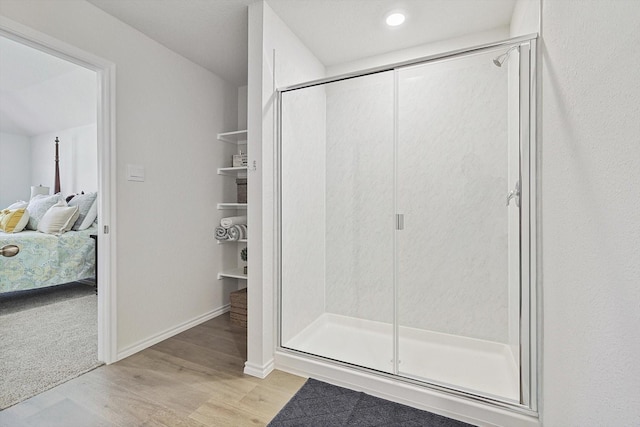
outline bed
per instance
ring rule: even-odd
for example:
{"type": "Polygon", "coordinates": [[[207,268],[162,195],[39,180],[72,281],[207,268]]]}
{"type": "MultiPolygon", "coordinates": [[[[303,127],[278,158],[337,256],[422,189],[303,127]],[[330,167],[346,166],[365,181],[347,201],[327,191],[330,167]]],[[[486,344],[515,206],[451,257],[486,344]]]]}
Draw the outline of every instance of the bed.
{"type": "Polygon", "coordinates": [[[15,256],[0,256],[0,293],[20,291],[54,286],[72,282],[95,278],[96,266],[97,207],[97,193],[78,193],[63,197],[60,188],[59,153],[59,138],[55,137],[55,161],[54,194],[49,196],[49,187],[31,187],[31,197],[29,202],[19,201],[0,211],[0,249],[15,244],[20,250],[15,256]]]}
{"type": "Polygon", "coordinates": [[[95,275],[95,240],[89,236],[97,234],[96,224],[82,231],[69,231],[59,236],[33,231],[25,230],[19,233],[12,234],[0,232],[0,247],[13,244],[19,247],[20,251],[17,255],[10,258],[0,257],[0,293],[17,291],[47,287],[87,279],[93,279],[95,275]]]}

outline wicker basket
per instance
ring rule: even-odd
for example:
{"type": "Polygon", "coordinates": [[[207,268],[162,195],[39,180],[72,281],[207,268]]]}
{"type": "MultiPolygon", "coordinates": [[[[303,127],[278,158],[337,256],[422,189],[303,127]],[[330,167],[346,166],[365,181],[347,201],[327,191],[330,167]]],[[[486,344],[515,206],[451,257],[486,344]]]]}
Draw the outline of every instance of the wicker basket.
{"type": "Polygon", "coordinates": [[[238,178],[237,180],[236,178],[237,190],[237,203],[247,203],[247,179],[245,178],[238,178]]]}
{"type": "Polygon", "coordinates": [[[247,327],[247,288],[241,290],[230,293],[230,316],[231,324],[236,326],[247,327]]]}

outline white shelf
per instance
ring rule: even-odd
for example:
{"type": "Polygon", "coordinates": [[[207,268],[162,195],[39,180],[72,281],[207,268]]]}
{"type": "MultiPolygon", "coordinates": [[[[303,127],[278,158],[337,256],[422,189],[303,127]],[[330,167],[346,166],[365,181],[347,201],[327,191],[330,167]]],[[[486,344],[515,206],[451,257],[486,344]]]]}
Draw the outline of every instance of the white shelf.
{"type": "Polygon", "coordinates": [[[245,203],[218,203],[217,205],[217,209],[219,210],[232,209],[247,209],[247,204],[245,203]]]}
{"type": "Polygon", "coordinates": [[[247,144],[247,130],[240,130],[236,131],[220,133],[217,135],[217,139],[224,142],[234,144],[247,144]]]}
{"type": "Polygon", "coordinates": [[[247,173],[248,167],[246,166],[243,166],[239,167],[230,167],[218,168],[217,170],[217,174],[220,175],[230,176],[237,177],[241,177],[243,174],[245,178],[247,173]]]}
{"type": "Polygon", "coordinates": [[[243,266],[239,268],[231,269],[223,271],[218,273],[218,280],[220,280],[226,277],[227,278],[243,279],[246,280],[247,276],[244,272],[243,266]]]}
{"type": "MultiPolygon", "coordinates": [[[[217,139],[223,142],[235,145],[237,154],[242,154],[246,152],[247,138],[248,135],[247,130],[238,130],[236,131],[217,133],[217,139]]],[[[247,281],[247,277],[242,266],[238,266],[239,262],[233,262],[233,264],[222,266],[222,270],[217,273],[218,280],[229,278],[247,281]]],[[[242,166],[238,167],[223,167],[217,168],[217,174],[237,178],[247,178],[248,170],[248,166],[242,166]]],[[[217,240],[217,245],[231,245],[223,251],[233,251],[237,252],[243,247],[236,244],[247,245],[247,239],[239,240],[217,240]]],[[[247,203],[217,203],[217,210],[235,210],[246,211],[248,206],[247,203]]],[[[226,186],[232,184],[228,180],[224,185],[226,186]]],[[[239,211],[236,215],[242,214],[239,211]]]]}
{"type": "Polygon", "coordinates": [[[230,240],[217,240],[218,245],[219,244],[236,243],[247,243],[247,239],[232,240],[228,239],[230,240]]]}

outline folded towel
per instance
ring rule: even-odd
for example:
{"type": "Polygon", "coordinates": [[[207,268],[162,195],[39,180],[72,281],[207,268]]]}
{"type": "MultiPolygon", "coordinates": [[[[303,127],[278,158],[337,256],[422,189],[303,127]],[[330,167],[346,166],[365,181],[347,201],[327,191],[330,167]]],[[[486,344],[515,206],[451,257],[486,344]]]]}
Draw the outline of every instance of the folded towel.
{"type": "Polygon", "coordinates": [[[215,228],[215,238],[218,240],[228,240],[229,238],[228,230],[225,228],[220,226],[215,228]]]}
{"type": "Polygon", "coordinates": [[[222,227],[227,228],[229,228],[234,225],[247,224],[247,216],[235,216],[237,217],[232,217],[222,218],[220,223],[222,227]]]}
{"type": "Polygon", "coordinates": [[[247,226],[245,225],[239,224],[241,225],[234,225],[227,229],[229,238],[231,240],[237,240],[246,239],[247,237],[247,226]]]}

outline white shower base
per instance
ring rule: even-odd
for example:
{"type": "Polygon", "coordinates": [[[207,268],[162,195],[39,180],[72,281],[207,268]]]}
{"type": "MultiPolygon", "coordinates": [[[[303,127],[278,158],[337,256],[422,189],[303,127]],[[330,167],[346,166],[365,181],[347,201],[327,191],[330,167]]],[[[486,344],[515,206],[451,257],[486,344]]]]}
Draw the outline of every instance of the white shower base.
{"type": "MultiPolygon", "coordinates": [[[[399,331],[399,375],[411,378],[515,401],[519,401],[519,370],[509,345],[400,326],[399,331]]],[[[393,373],[393,329],[391,324],[360,319],[328,313],[324,313],[295,337],[282,344],[285,347],[389,373],[393,373]]]]}

